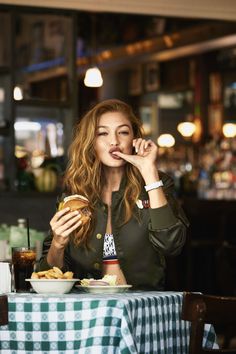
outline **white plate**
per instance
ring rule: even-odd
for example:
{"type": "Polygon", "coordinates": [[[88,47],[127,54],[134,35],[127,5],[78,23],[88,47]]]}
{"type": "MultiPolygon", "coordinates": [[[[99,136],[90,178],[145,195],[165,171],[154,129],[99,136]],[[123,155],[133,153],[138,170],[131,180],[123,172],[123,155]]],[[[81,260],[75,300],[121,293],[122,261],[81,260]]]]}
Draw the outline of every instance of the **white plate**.
{"type": "Polygon", "coordinates": [[[78,279],[25,279],[25,280],[30,282],[32,287],[37,293],[42,294],[62,294],[70,292],[70,291],[75,283],[76,282],[80,280],[78,279]]]}
{"type": "Polygon", "coordinates": [[[133,286],[131,285],[125,285],[107,286],[96,285],[88,286],[76,285],[76,289],[77,288],[86,292],[90,293],[94,293],[98,294],[102,293],[107,294],[111,294],[124,292],[131,288],[133,286]]]}

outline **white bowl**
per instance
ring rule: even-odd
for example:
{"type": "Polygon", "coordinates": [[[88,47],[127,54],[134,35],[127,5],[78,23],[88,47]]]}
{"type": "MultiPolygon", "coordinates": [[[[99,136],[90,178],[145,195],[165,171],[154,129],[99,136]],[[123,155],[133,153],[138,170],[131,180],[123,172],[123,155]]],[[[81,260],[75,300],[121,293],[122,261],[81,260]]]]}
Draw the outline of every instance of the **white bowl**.
{"type": "Polygon", "coordinates": [[[70,292],[70,291],[75,283],[76,282],[80,280],[78,279],[25,279],[25,280],[30,282],[32,287],[37,293],[42,294],[62,294],[70,292]]]}

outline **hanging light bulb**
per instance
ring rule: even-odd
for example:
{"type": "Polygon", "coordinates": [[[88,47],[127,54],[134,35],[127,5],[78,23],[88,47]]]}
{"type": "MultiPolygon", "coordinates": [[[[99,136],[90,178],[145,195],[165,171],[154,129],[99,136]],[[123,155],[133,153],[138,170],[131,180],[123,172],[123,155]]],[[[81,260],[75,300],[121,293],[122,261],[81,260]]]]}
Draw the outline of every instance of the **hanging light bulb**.
{"type": "Polygon", "coordinates": [[[222,128],[223,134],[226,138],[232,138],[236,136],[236,124],[232,123],[225,123],[222,128]]]}
{"type": "Polygon", "coordinates": [[[85,86],[90,87],[101,87],[103,84],[103,79],[101,73],[101,71],[96,67],[92,67],[87,70],[85,75],[84,82],[85,86]]]}
{"type": "Polygon", "coordinates": [[[179,123],[177,127],[177,129],[182,136],[187,138],[192,136],[194,133],[196,129],[196,125],[194,123],[190,122],[186,122],[188,121],[180,123],[179,123]]]}
{"type": "Polygon", "coordinates": [[[174,137],[170,134],[163,134],[158,137],[157,142],[160,147],[167,147],[169,148],[174,146],[175,145],[175,141],[174,137]]]}
{"type": "Polygon", "coordinates": [[[23,92],[21,87],[19,86],[15,86],[14,89],[13,94],[14,100],[21,101],[19,100],[23,100],[23,92]]]}
{"type": "MultiPolygon", "coordinates": [[[[96,61],[92,62],[91,68],[87,69],[85,76],[84,81],[85,86],[90,87],[101,87],[103,84],[103,80],[101,72],[97,66],[96,61]]],[[[91,46],[94,56],[95,59],[96,57],[97,44],[96,41],[96,14],[91,14],[91,22],[92,26],[91,31],[92,36],[91,39],[92,41],[91,46]]],[[[92,59],[93,55],[91,58],[92,59]]]]}

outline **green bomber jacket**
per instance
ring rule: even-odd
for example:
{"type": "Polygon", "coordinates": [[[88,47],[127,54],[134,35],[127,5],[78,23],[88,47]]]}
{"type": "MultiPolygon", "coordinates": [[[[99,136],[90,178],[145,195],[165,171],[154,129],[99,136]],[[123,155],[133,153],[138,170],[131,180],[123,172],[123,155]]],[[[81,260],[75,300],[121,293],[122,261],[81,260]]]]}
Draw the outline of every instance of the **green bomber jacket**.
{"type": "MultiPolygon", "coordinates": [[[[169,203],[161,207],[153,209],[146,207],[140,208],[140,204],[146,206],[146,203],[137,203],[131,219],[125,224],[121,223],[122,218],[123,204],[122,200],[126,181],[123,178],[119,191],[112,192],[112,205],[111,210],[112,228],[116,251],[120,266],[124,274],[128,284],[132,284],[134,289],[153,290],[163,290],[165,278],[165,256],[179,254],[185,242],[186,234],[186,228],[189,223],[182,209],[179,205],[173,194],[173,189],[174,185],[172,179],[167,175],[159,171],[159,174],[164,184],[164,192],[169,203]]],[[[89,249],[83,246],[77,247],[70,240],[65,250],[64,259],[64,271],[69,270],[74,272],[74,277],[79,279],[88,278],[93,278],[98,279],[103,277],[102,271],[103,267],[103,243],[106,230],[108,211],[107,205],[100,200],[95,207],[96,219],[95,226],[89,240],[89,249]]],[[[39,270],[45,270],[51,268],[46,259],[47,253],[52,240],[52,234],[51,231],[44,241],[42,257],[39,263],[39,270]]],[[[140,201],[148,201],[148,195],[144,189],[140,196],[140,201]]]]}

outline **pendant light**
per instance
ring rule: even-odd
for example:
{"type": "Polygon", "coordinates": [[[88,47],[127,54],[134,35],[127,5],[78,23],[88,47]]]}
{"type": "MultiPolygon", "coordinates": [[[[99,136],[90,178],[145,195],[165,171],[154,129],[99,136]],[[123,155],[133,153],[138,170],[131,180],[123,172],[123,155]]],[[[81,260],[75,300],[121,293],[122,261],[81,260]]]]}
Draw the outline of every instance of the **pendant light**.
{"type": "Polygon", "coordinates": [[[185,153],[185,162],[184,166],[185,170],[185,173],[189,173],[192,169],[194,164],[194,158],[195,160],[194,153],[194,148],[192,142],[192,137],[196,130],[196,124],[188,120],[187,120],[178,124],[177,129],[184,139],[185,153]]]}
{"type": "Polygon", "coordinates": [[[177,129],[184,138],[191,138],[194,133],[196,129],[196,125],[192,122],[186,121],[178,124],[177,129]]]}
{"type": "Polygon", "coordinates": [[[234,123],[225,123],[222,128],[223,134],[226,138],[234,138],[236,135],[236,124],[234,123]]]}
{"type": "MultiPolygon", "coordinates": [[[[85,86],[90,87],[101,87],[103,84],[103,80],[101,72],[95,63],[94,65],[91,65],[91,67],[87,69],[85,76],[84,81],[85,86]]],[[[91,57],[96,57],[96,15],[94,14],[92,14],[92,20],[91,18],[92,24],[92,35],[91,33],[92,39],[92,50],[91,57]]]]}
{"type": "Polygon", "coordinates": [[[94,66],[94,67],[89,68],[86,72],[85,76],[84,81],[85,86],[90,87],[101,87],[103,83],[103,79],[100,71],[98,67],[94,66]]]}
{"type": "Polygon", "coordinates": [[[157,142],[158,146],[165,148],[169,148],[174,146],[175,145],[175,141],[174,137],[170,134],[162,134],[158,137],[157,142]]]}

